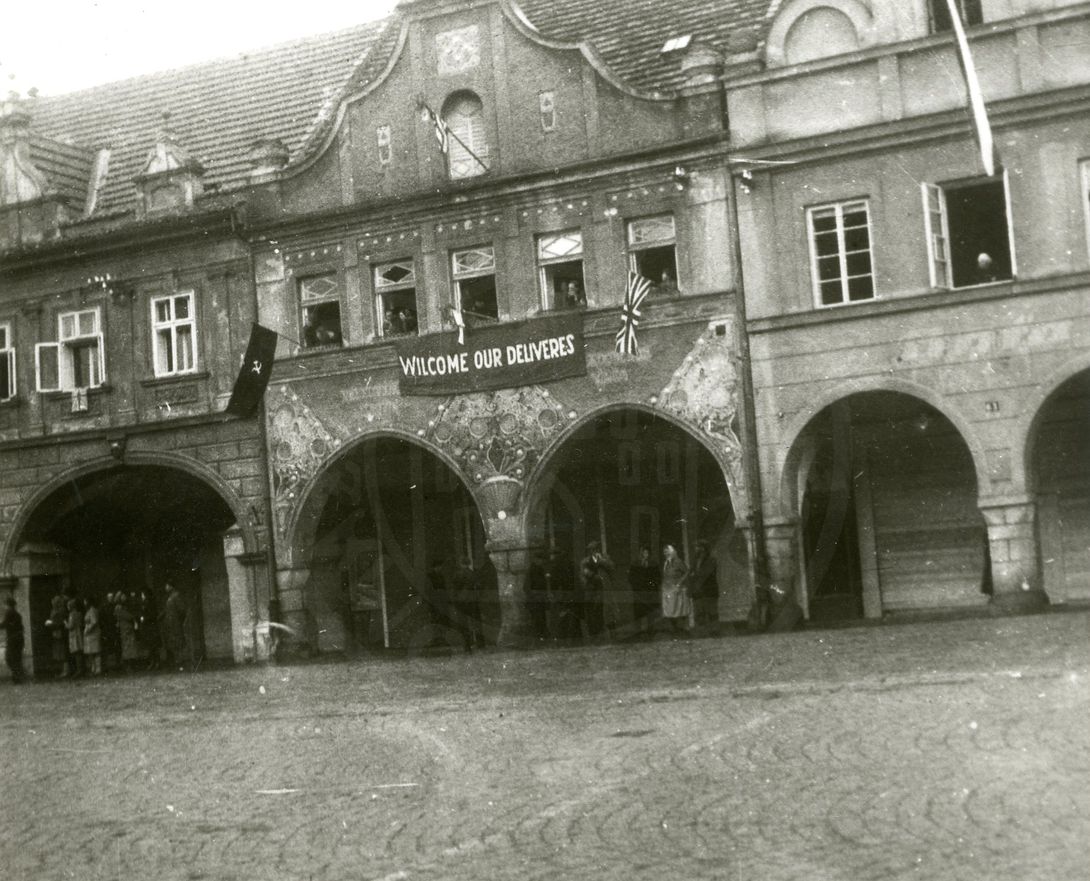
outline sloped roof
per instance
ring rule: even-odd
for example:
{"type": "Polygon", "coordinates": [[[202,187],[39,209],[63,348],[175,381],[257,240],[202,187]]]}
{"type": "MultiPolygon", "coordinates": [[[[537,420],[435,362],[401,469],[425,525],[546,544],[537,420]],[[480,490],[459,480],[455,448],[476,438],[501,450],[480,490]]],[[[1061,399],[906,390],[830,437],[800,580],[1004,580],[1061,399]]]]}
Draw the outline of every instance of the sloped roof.
{"type": "MultiPolygon", "coordinates": [[[[329,124],[340,98],[378,78],[397,46],[402,14],[397,11],[384,20],[266,48],[232,58],[154,73],[81,91],[33,100],[33,129],[39,136],[72,146],[68,152],[55,148],[40,166],[57,188],[76,196],[85,190],[94,150],[111,147],[109,175],[98,197],[96,217],[127,212],[135,207],[134,177],[138,174],[167,113],[179,143],[207,168],[204,184],[211,191],[225,191],[245,184],[249,168],[247,152],[259,139],[280,139],[294,160],[310,140],[329,124]]],[[[515,0],[541,36],[563,42],[589,41],[614,72],[640,91],[669,91],[681,84],[680,57],[660,53],[666,39],[687,35],[725,50],[729,33],[761,23],[774,0],[515,0]]]]}

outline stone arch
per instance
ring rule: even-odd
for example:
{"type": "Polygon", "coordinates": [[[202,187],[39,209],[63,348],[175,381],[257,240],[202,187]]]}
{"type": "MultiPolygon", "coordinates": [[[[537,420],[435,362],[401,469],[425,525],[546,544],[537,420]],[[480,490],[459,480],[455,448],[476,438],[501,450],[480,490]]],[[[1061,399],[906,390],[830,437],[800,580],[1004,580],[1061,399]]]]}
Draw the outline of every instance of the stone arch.
{"type": "Polygon", "coordinates": [[[777,15],[768,33],[765,50],[766,63],[770,66],[784,66],[870,46],[875,42],[875,29],[872,11],[860,0],[789,0],[777,15]],[[854,31],[856,45],[849,48],[842,41],[830,47],[829,51],[798,59],[791,59],[790,45],[793,33],[797,39],[809,21],[815,24],[820,23],[817,16],[830,23],[843,22],[842,36],[849,37],[848,28],[854,31]]]}
{"type": "Polygon", "coordinates": [[[870,377],[850,381],[837,386],[811,399],[806,409],[793,418],[782,435],[784,441],[778,446],[776,467],[772,479],[772,491],[766,494],[766,501],[776,505],[774,515],[791,516],[797,496],[796,473],[802,451],[798,441],[808,425],[829,406],[852,395],[867,392],[896,392],[916,398],[935,409],[953,425],[969,449],[973,462],[979,496],[984,497],[990,494],[991,481],[987,471],[986,451],[969,422],[939,394],[926,386],[896,377],[870,377]]]}
{"type": "Polygon", "coordinates": [[[415,446],[430,454],[447,466],[459,479],[476,502],[475,490],[458,464],[446,451],[423,436],[420,431],[413,432],[391,427],[382,427],[363,431],[339,445],[335,452],[329,456],[303,486],[296,503],[281,535],[291,560],[295,560],[295,551],[307,536],[301,532],[300,519],[303,512],[323,504],[328,498],[328,488],[323,485],[330,470],[362,448],[365,444],[384,439],[403,441],[415,446]]]}
{"type": "Polygon", "coordinates": [[[569,421],[543,451],[533,471],[528,475],[523,494],[527,511],[541,503],[542,482],[549,473],[557,456],[575,433],[602,416],[628,410],[640,412],[661,419],[677,428],[689,436],[711,455],[718,465],[728,489],[732,506],[740,522],[748,518],[751,507],[745,493],[745,487],[738,479],[738,463],[726,455],[723,449],[714,445],[698,427],[670,412],[650,404],[635,402],[616,402],[599,406],[569,421]]]}
{"type": "Polygon", "coordinates": [[[1064,362],[1063,366],[1052,372],[1045,381],[1037,385],[1023,407],[1014,429],[1012,441],[1012,477],[1016,491],[1021,488],[1030,493],[1034,492],[1036,478],[1032,465],[1040,434],[1039,427],[1049,400],[1064,384],[1086,370],[1090,370],[1090,352],[1083,352],[1064,362]]]}
{"type": "Polygon", "coordinates": [[[184,472],[210,486],[234,514],[236,523],[242,534],[245,552],[256,553],[259,549],[253,514],[247,510],[234,491],[218,473],[192,458],[180,454],[164,452],[127,452],[122,463],[110,456],[104,456],[81,463],[59,474],[36,490],[22,505],[0,553],[0,571],[10,571],[12,555],[18,550],[22,535],[34,511],[53,494],[65,485],[80,478],[124,465],[165,467],[184,472]]]}

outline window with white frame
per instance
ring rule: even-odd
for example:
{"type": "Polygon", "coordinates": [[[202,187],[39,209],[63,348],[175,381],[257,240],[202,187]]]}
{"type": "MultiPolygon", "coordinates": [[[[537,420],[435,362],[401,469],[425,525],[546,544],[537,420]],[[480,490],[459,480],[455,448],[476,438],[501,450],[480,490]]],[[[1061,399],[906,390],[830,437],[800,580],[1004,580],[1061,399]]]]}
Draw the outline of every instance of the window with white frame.
{"type": "Polygon", "coordinates": [[[972,179],[941,184],[922,183],[922,188],[931,285],[935,288],[958,288],[1013,279],[1016,269],[1012,233],[1008,184],[1005,173],[997,177],[972,179]]]}
{"type": "Polygon", "coordinates": [[[815,303],[820,306],[827,306],[872,299],[875,295],[868,202],[860,200],[815,207],[807,209],[811,264],[815,303]]]}
{"type": "Polygon", "coordinates": [[[629,253],[630,270],[651,281],[654,290],[665,293],[677,293],[678,287],[675,220],[672,213],[631,220],[627,226],[627,241],[629,253]]]}
{"type": "Polygon", "coordinates": [[[16,392],[15,353],[12,337],[12,324],[8,322],[0,322],[0,401],[5,401],[14,398],[16,392]]]}
{"type": "Polygon", "coordinates": [[[373,266],[376,300],[377,326],[380,330],[379,335],[383,337],[410,335],[418,332],[415,267],[412,259],[381,264],[373,266]]]}
{"type": "Polygon", "coordinates": [[[302,316],[302,342],[304,348],[315,348],[341,345],[343,341],[341,319],[340,286],[336,273],[331,272],[298,279],[298,283],[302,316]]]}
{"type": "Polygon", "coordinates": [[[583,264],[583,241],[581,232],[576,229],[563,232],[546,234],[537,238],[537,251],[542,305],[546,310],[579,308],[586,305],[583,264]]]}
{"type": "MultiPolygon", "coordinates": [[[[953,30],[953,24],[947,0],[928,0],[929,25],[931,33],[939,33],[953,30]]],[[[981,24],[983,20],[982,9],[982,0],[954,0],[963,24],[965,27],[981,24]]]]}
{"type": "Polygon", "coordinates": [[[196,347],[196,322],[194,312],[194,296],[192,291],[153,298],[151,303],[154,373],[158,378],[195,372],[197,368],[196,347]]]}
{"type": "Polygon", "coordinates": [[[454,283],[455,306],[461,309],[466,326],[498,321],[495,254],[492,245],[452,252],[452,276],[454,283]]]}
{"type": "Polygon", "coordinates": [[[459,92],[448,99],[443,111],[443,119],[449,131],[448,144],[448,171],[451,179],[462,179],[481,175],[488,171],[490,153],[482,101],[472,92],[459,92]]]}
{"type": "Polygon", "coordinates": [[[36,344],[36,377],[38,392],[67,391],[100,387],[105,381],[105,364],[100,312],[97,308],[60,313],[58,317],[58,341],[36,344]]]}

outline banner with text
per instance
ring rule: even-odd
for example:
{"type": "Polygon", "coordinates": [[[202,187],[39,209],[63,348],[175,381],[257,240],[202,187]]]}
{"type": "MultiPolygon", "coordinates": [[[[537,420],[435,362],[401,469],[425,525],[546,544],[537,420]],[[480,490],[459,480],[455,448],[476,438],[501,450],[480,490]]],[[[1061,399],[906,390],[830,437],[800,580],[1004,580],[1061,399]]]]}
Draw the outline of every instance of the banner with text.
{"type": "Polygon", "coordinates": [[[474,327],[466,330],[464,346],[459,344],[456,331],[403,339],[396,342],[399,376],[399,389],[402,395],[445,395],[515,387],[586,375],[587,371],[583,337],[583,317],[581,313],[564,313],[518,322],[474,327]]]}

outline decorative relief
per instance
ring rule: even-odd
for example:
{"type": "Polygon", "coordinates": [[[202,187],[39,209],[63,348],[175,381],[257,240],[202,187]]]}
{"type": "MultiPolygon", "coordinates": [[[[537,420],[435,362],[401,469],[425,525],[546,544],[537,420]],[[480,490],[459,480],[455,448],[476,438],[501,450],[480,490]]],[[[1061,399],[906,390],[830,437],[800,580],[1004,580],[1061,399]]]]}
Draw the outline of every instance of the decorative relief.
{"type": "Polygon", "coordinates": [[[733,487],[740,488],[745,484],[739,421],[740,383],[738,355],[735,350],[733,329],[730,323],[721,319],[711,322],[656,399],[658,407],[696,426],[711,439],[728,466],[733,487]]]}
{"type": "Polygon", "coordinates": [[[285,387],[269,408],[268,442],[270,447],[273,478],[274,509],[278,534],[284,536],[292,514],[299,502],[299,497],[305,485],[320,469],[324,461],[341,446],[340,440],[334,437],[294,392],[285,387]]]}
{"type": "Polygon", "coordinates": [[[502,477],[522,482],[552,438],[561,432],[569,419],[563,407],[544,388],[534,386],[459,396],[439,405],[436,417],[429,423],[428,436],[455,459],[475,487],[493,478],[502,477]]]}
{"type": "Polygon", "coordinates": [[[476,24],[458,29],[437,34],[436,39],[436,50],[438,61],[438,73],[442,75],[459,73],[477,67],[480,62],[480,48],[479,31],[476,24]]]}

